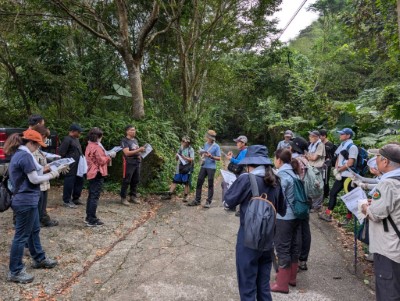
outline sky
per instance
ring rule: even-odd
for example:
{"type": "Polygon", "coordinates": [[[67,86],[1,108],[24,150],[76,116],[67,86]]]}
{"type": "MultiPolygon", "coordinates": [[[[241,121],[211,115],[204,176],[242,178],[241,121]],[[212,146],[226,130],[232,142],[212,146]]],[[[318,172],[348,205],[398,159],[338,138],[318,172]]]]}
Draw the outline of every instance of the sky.
{"type": "MultiPolygon", "coordinates": [[[[286,42],[294,38],[298,35],[301,30],[305,28],[318,18],[318,14],[306,10],[312,4],[318,0],[308,0],[281,37],[279,41],[286,42]]],[[[284,28],[290,19],[292,17],[303,1],[304,0],[283,0],[280,6],[281,10],[274,14],[273,16],[279,20],[278,27],[280,29],[284,28]]]]}

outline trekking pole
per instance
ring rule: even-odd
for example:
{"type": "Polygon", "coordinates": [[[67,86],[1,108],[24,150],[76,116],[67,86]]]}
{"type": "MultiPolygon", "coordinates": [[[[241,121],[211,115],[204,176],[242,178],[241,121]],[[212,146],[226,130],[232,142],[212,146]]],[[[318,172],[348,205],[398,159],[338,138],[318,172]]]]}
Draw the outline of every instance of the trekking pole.
{"type": "Polygon", "coordinates": [[[355,215],[354,216],[354,270],[356,276],[357,274],[357,219],[355,215]]]}

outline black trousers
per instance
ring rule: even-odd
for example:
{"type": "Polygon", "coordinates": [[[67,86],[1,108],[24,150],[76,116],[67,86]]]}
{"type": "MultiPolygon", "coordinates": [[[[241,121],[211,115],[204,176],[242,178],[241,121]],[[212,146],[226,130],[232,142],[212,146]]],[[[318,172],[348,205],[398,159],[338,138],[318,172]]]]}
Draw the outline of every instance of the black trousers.
{"type": "MultiPolygon", "coordinates": [[[[342,177],[342,179],[340,181],[336,180],[335,181],[330,191],[329,198],[329,203],[328,208],[329,210],[333,210],[335,207],[337,203],[337,197],[339,193],[344,187],[344,183],[347,178],[348,177],[342,177]]],[[[349,185],[349,191],[353,190],[354,188],[349,185]]],[[[350,211],[347,212],[350,213],[350,211]]]]}
{"type": "Polygon", "coordinates": [[[277,253],[278,259],[278,263],[280,268],[289,268],[292,262],[297,262],[299,258],[299,253],[298,232],[300,228],[300,219],[288,220],[283,220],[277,219],[276,226],[276,232],[274,240],[275,248],[277,253]]]}
{"type": "Polygon", "coordinates": [[[326,176],[324,182],[324,198],[328,198],[329,196],[329,190],[330,192],[329,186],[329,182],[331,175],[331,169],[332,169],[331,165],[328,165],[326,173],[326,176]]]}
{"type": "Polygon", "coordinates": [[[216,170],[217,169],[205,168],[201,168],[198,177],[196,188],[196,194],[195,201],[200,203],[201,199],[202,187],[204,183],[206,176],[208,179],[208,193],[207,202],[211,202],[213,197],[214,191],[214,177],[216,170]]]}
{"type": "Polygon", "coordinates": [[[307,261],[308,259],[309,254],[311,245],[311,234],[309,222],[309,217],[306,218],[308,219],[300,220],[300,228],[298,232],[299,238],[298,236],[299,245],[301,246],[300,251],[299,260],[302,261],[307,261]]]}
{"type": "Polygon", "coordinates": [[[133,161],[135,162],[130,162],[125,164],[124,167],[124,177],[122,183],[121,190],[120,194],[121,198],[126,198],[127,194],[127,190],[130,186],[130,190],[129,195],[135,197],[137,196],[137,187],[139,183],[140,179],[140,161],[133,161]]]}
{"type": "Polygon", "coordinates": [[[400,264],[380,254],[374,253],[374,265],[376,281],[376,301],[400,301],[400,264]]]}
{"type": "Polygon", "coordinates": [[[96,177],[94,179],[90,179],[89,182],[89,193],[86,206],[86,218],[89,223],[93,223],[96,222],[97,218],[96,214],[97,210],[98,203],[102,189],[104,179],[99,172],[96,177]]]}
{"type": "Polygon", "coordinates": [[[76,175],[66,175],[64,179],[63,195],[63,199],[64,203],[67,203],[72,201],[77,200],[80,198],[83,187],[84,182],[84,178],[76,175]]]}
{"type": "Polygon", "coordinates": [[[50,217],[47,212],[47,205],[48,195],[48,191],[41,191],[41,192],[38,205],[39,217],[39,221],[42,223],[47,223],[51,221],[50,217]]]}

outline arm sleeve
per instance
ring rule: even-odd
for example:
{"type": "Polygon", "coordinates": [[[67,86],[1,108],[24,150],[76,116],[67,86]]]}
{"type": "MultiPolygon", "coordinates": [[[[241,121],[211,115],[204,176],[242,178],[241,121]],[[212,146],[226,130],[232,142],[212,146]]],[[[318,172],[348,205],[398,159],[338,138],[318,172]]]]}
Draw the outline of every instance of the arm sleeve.
{"type": "Polygon", "coordinates": [[[216,157],[220,157],[221,155],[220,148],[218,145],[215,151],[215,155],[216,157]]]}
{"type": "Polygon", "coordinates": [[[51,180],[53,178],[51,174],[49,173],[43,175],[39,175],[37,172],[37,171],[34,170],[28,173],[27,174],[29,181],[34,184],[39,184],[43,182],[51,180]]]}
{"type": "Polygon", "coordinates": [[[98,148],[96,148],[94,152],[94,156],[96,160],[100,165],[104,165],[108,163],[111,159],[111,158],[105,155],[103,150],[98,148]]]}
{"type": "Polygon", "coordinates": [[[394,194],[395,189],[390,183],[385,181],[386,182],[380,182],[376,188],[375,192],[380,197],[372,197],[372,201],[370,206],[368,206],[367,213],[371,218],[373,220],[382,220],[386,218],[390,213],[393,206],[393,201],[397,199],[394,194]]]}
{"type": "Polygon", "coordinates": [[[65,157],[67,153],[70,143],[70,141],[69,137],[66,137],[62,142],[59,148],[59,153],[61,157],[65,157]]]}
{"type": "Polygon", "coordinates": [[[278,198],[277,199],[276,210],[278,214],[282,216],[282,217],[286,215],[286,211],[287,207],[284,195],[281,186],[279,186],[278,198]]]}
{"type": "Polygon", "coordinates": [[[235,164],[239,164],[239,163],[245,156],[247,152],[247,148],[246,150],[242,150],[238,155],[237,158],[231,158],[230,162],[234,163],[235,164]]]}
{"type": "Polygon", "coordinates": [[[349,152],[349,159],[357,159],[358,154],[358,150],[357,146],[354,145],[350,147],[349,152]]]}

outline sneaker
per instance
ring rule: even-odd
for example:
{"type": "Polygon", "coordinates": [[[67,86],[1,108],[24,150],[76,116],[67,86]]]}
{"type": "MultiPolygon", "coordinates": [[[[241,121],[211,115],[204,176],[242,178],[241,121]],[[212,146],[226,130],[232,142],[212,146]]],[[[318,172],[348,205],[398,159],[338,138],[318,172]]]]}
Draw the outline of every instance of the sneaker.
{"type": "Polygon", "coordinates": [[[203,206],[203,208],[209,209],[211,206],[211,202],[209,202],[207,201],[203,206]]]}
{"type": "Polygon", "coordinates": [[[88,222],[87,225],[89,227],[95,227],[104,225],[104,223],[99,219],[95,220],[97,221],[92,222],[88,222]]]}
{"type": "Polygon", "coordinates": [[[365,254],[365,259],[370,262],[374,262],[374,258],[373,253],[368,253],[370,254],[365,254]]]}
{"type": "Polygon", "coordinates": [[[79,199],[75,199],[77,200],[72,200],[72,202],[76,205],[84,205],[84,203],[79,199]]]}
{"type": "Polygon", "coordinates": [[[319,212],[318,217],[321,219],[328,222],[332,222],[332,215],[329,215],[324,212],[321,213],[320,214],[319,212]]]}
{"type": "Polygon", "coordinates": [[[58,264],[57,260],[55,260],[50,258],[46,258],[40,262],[34,261],[32,265],[32,268],[37,269],[43,268],[45,269],[49,269],[53,268],[58,264]]]}
{"type": "Polygon", "coordinates": [[[171,193],[167,193],[169,194],[163,195],[161,196],[161,200],[171,200],[172,198],[172,194],[171,193]]]}
{"type": "Polygon", "coordinates": [[[127,198],[121,198],[121,204],[125,205],[126,206],[130,206],[130,203],[125,199],[127,198]]]}
{"type": "Polygon", "coordinates": [[[64,202],[63,205],[64,207],[72,209],[76,209],[77,207],[77,205],[76,205],[71,201],[67,203],[64,202]]]}
{"type": "Polygon", "coordinates": [[[84,221],[85,224],[89,224],[89,222],[88,218],[85,218],[84,221]]]}
{"type": "Polygon", "coordinates": [[[187,195],[185,195],[182,200],[182,202],[187,203],[188,201],[187,195]]]}
{"type": "Polygon", "coordinates": [[[138,201],[136,197],[132,196],[130,196],[129,201],[130,203],[137,204],[141,204],[141,202],[139,200],[138,201]]]}
{"type": "Polygon", "coordinates": [[[16,275],[12,275],[11,272],[8,273],[7,280],[13,282],[20,283],[24,284],[32,282],[34,280],[34,276],[27,273],[25,268],[24,268],[16,275]]]}
{"type": "Polygon", "coordinates": [[[191,202],[186,205],[188,206],[199,206],[200,204],[200,202],[194,200],[194,201],[191,202]]]}
{"type": "Polygon", "coordinates": [[[53,227],[59,225],[59,222],[56,220],[49,220],[49,221],[41,223],[41,227],[53,227]]]}
{"type": "Polygon", "coordinates": [[[308,270],[307,263],[306,261],[299,261],[299,268],[300,270],[304,270],[304,271],[308,270]]]}
{"type": "Polygon", "coordinates": [[[346,218],[337,224],[339,225],[337,226],[341,227],[346,226],[350,223],[351,219],[346,218]]]}

